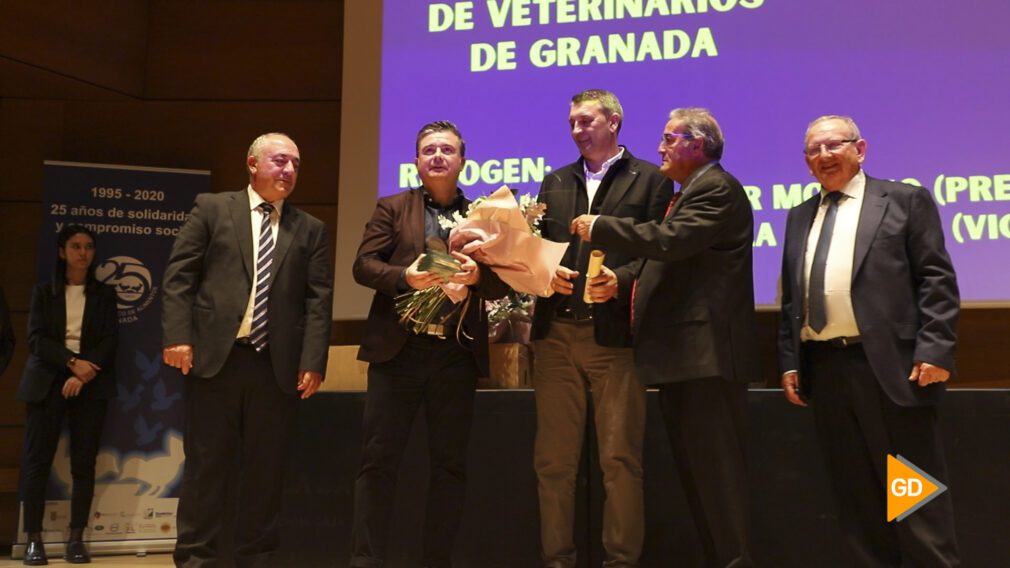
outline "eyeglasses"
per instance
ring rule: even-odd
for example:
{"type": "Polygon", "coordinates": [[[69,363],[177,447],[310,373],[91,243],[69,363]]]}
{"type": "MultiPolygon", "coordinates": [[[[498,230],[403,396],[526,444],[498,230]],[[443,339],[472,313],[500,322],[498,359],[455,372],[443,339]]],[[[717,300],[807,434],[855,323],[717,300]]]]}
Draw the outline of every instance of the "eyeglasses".
{"type": "Polygon", "coordinates": [[[810,158],[814,158],[820,155],[824,151],[830,154],[835,154],[839,152],[844,148],[846,144],[856,142],[859,138],[851,138],[849,139],[837,140],[829,141],[809,146],[804,149],[804,154],[810,158]]]}
{"type": "Polygon", "coordinates": [[[689,133],[664,133],[660,142],[660,146],[669,148],[673,146],[676,142],[678,138],[689,139],[694,139],[693,135],[689,133]]]}

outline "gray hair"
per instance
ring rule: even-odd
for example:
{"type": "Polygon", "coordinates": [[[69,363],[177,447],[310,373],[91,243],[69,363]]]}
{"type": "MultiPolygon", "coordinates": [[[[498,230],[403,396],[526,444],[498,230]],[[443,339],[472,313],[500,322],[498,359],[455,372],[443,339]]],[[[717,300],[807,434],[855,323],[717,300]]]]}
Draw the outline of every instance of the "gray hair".
{"type": "Polygon", "coordinates": [[[859,128],[851,117],[843,115],[823,115],[813,120],[808,126],[804,136],[804,142],[808,138],[811,130],[819,123],[831,120],[839,120],[846,124],[849,128],[854,138],[858,139],[862,139],[859,128]]]}
{"type": "Polygon", "coordinates": [[[706,157],[715,160],[721,159],[724,146],[724,138],[719,124],[708,109],[697,107],[689,107],[673,109],[669,115],[669,119],[682,121],[687,132],[694,138],[704,140],[703,152],[706,157]]]}
{"type": "Polygon", "coordinates": [[[291,137],[284,133],[276,132],[269,133],[266,133],[259,136],[251,143],[247,153],[247,157],[252,156],[258,159],[261,157],[260,155],[263,149],[267,144],[268,140],[275,137],[285,137],[293,143],[295,142],[291,137]]]}
{"type": "Polygon", "coordinates": [[[623,125],[624,115],[623,109],[616,95],[609,91],[601,89],[588,89],[580,92],[573,96],[570,104],[575,105],[592,101],[599,103],[605,117],[609,119],[612,115],[617,114],[620,118],[617,127],[617,133],[619,133],[623,125]]]}

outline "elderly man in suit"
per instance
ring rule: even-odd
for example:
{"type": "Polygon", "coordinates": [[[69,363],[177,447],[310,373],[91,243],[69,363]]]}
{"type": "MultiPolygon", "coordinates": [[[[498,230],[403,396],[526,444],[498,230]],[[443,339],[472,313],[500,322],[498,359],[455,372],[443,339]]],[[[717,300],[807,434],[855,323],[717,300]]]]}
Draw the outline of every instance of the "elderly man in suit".
{"type": "Polygon", "coordinates": [[[255,138],[246,156],[250,184],[241,191],[198,195],[193,211],[177,237],[165,271],[162,322],[165,363],[193,376],[185,380],[185,468],[178,510],[178,538],[174,556],[177,566],[195,567],[219,564],[219,535],[224,518],[221,496],[225,494],[231,468],[239,456],[238,510],[233,562],[239,566],[268,566],[279,545],[277,519],[281,506],[285,452],[294,434],[298,400],[313,396],[323,378],[328,354],[332,303],[332,264],[327,233],[323,222],[289,204],[300,169],[300,153],[294,141],[284,134],[272,133],[255,138]]]}
{"type": "Polygon", "coordinates": [[[852,118],[829,114],[810,123],[805,139],[806,162],[823,191],[789,211],[784,245],[779,361],[785,398],[802,407],[811,399],[818,436],[832,481],[842,532],[859,566],[958,566],[960,562],[954,533],[951,497],[947,491],[899,523],[886,522],[886,456],[899,454],[941,481],[948,479],[937,430],[935,405],[953,371],[959,296],[955,274],[946,249],[937,207],[926,189],[865,176],[861,168],[868,147],[852,118]]]}
{"type": "Polygon", "coordinates": [[[416,165],[423,186],[380,199],[366,227],[352,271],[357,282],[375,290],[357,358],[369,363],[367,395],[363,420],[363,453],[355,485],[351,567],[381,567],[384,562],[397,473],[417,411],[424,405],[430,466],[428,495],[423,533],[423,566],[438,568],[450,566],[453,543],[462,517],[466,480],[466,459],[477,376],[488,376],[488,331],[483,298],[501,298],[508,289],[494,273],[459,252],[452,253],[462,266],[448,281],[467,286],[472,296],[455,312],[448,301],[443,311],[446,321],[416,333],[405,327],[395,309],[396,296],[440,284],[440,275],[419,268],[427,247],[437,242],[444,247],[455,212],[465,216],[469,203],[456,184],[465,162],[465,143],[458,128],[447,120],[423,125],[416,138],[416,165]]]}
{"type": "Polygon", "coordinates": [[[554,295],[537,300],[532,331],[535,360],[533,379],[537,411],[537,428],[534,463],[538,479],[543,566],[554,568],[571,568],[577,563],[574,537],[575,489],[583,443],[589,395],[591,396],[605,495],[602,526],[605,567],[637,567],[644,539],[642,460],[646,416],[645,388],[634,379],[628,311],[635,253],[601,246],[606,256],[602,274],[588,286],[591,303],[583,300],[591,248],[569,232],[568,223],[578,215],[591,212],[648,221],[660,219],[672,193],[672,185],[653,164],[635,157],[617,141],[625,113],[614,93],[595,89],[581,92],[572,97],[569,115],[570,134],[580,153],[580,159],[547,175],[537,198],[548,207],[541,229],[543,238],[571,243],[551,284],[554,295]]]}
{"type": "Polygon", "coordinates": [[[705,566],[751,567],[749,533],[749,498],[745,448],[746,430],[745,413],[747,382],[758,380],[752,266],[753,213],[741,184],[720,166],[724,140],[717,121],[707,109],[687,108],[672,110],[659,146],[662,173],[681,185],[662,221],[641,223],[632,218],[586,215],[574,219],[570,229],[595,245],[642,258],[638,279],[632,291],[635,369],[638,377],[645,385],[658,387],[661,409],[680,476],[701,540],[705,566]]]}

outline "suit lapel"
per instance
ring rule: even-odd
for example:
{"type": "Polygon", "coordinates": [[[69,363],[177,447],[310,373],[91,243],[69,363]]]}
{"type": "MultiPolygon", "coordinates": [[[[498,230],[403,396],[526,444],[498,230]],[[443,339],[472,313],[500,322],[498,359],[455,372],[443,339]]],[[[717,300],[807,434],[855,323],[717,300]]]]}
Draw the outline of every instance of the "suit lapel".
{"type": "Polygon", "coordinates": [[[423,187],[412,191],[406,203],[406,207],[404,214],[406,236],[407,242],[411,243],[413,250],[411,262],[426,250],[425,242],[424,221],[424,191],[423,187]]]}
{"type": "MultiPolygon", "coordinates": [[[[573,189],[565,193],[566,202],[565,200],[563,215],[552,215],[548,210],[548,215],[556,219],[564,219],[569,220],[573,219],[579,215],[588,213],[588,211],[577,211],[576,207],[578,200],[578,192],[586,193],[585,184],[585,180],[582,174],[584,161],[580,157],[577,167],[571,170],[571,178],[567,181],[573,189]]],[[[568,234],[568,223],[564,222],[563,233],[568,234]]]]}
{"type": "MultiPolygon", "coordinates": [[[[53,325],[52,329],[54,336],[60,338],[60,343],[65,342],[66,334],[66,299],[65,290],[62,294],[58,293],[53,295],[51,320],[53,325]]],[[[47,292],[52,293],[52,287],[47,292]]]]}
{"type": "Polygon", "coordinates": [[[793,263],[792,272],[794,279],[792,283],[795,297],[800,298],[804,297],[805,292],[805,262],[806,250],[810,231],[817,213],[821,199],[819,192],[815,197],[798,206],[794,223],[800,225],[797,229],[801,238],[794,240],[790,243],[792,250],[786,252],[787,258],[791,258],[793,263]]]}
{"type": "Polygon", "coordinates": [[[283,261],[301,224],[301,219],[300,212],[292,207],[285,201],[279,223],[273,259],[273,269],[270,276],[271,285],[276,276],[283,265],[283,261]]]}
{"type": "Polygon", "coordinates": [[[867,176],[864,194],[864,202],[860,211],[856,234],[852,272],[852,278],[854,282],[860,268],[864,261],[882,220],[888,204],[886,190],[878,184],[876,180],[867,176]]]}
{"type": "Polygon", "coordinates": [[[83,350],[84,346],[84,338],[91,336],[90,330],[97,307],[99,292],[89,292],[85,287],[85,304],[82,319],[81,348],[83,350]]]}
{"type": "Polygon", "coordinates": [[[250,204],[247,190],[234,193],[229,205],[229,211],[235,230],[237,242],[245,271],[249,282],[252,282],[253,266],[253,248],[251,232],[251,221],[250,204]]]}
{"type": "Polygon", "coordinates": [[[613,211],[623,198],[638,175],[638,170],[632,168],[631,160],[633,157],[627,149],[625,149],[623,158],[614,165],[617,169],[611,178],[609,187],[606,192],[603,202],[599,210],[600,214],[606,215],[613,211]]]}

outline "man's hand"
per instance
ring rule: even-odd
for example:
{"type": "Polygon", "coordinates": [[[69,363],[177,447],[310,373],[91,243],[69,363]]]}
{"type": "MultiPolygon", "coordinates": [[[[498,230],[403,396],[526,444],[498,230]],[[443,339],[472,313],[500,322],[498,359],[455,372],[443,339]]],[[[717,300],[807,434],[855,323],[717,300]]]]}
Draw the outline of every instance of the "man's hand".
{"type": "Polygon", "coordinates": [[[806,407],[807,403],[803,401],[800,395],[800,389],[799,374],[794,371],[785,373],[781,380],[782,389],[787,400],[791,403],[798,406],[806,407]]]}
{"type": "Polygon", "coordinates": [[[69,367],[73,375],[83,383],[87,383],[94,379],[100,369],[99,366],[89,361],[77,358],[73,364],[69,367]]]}
{"type": "Polygon", "coordinates": [[[84,382],[76,376],[67,379],[61,390],[61,394],[65,399],[78,396],[84,386],[84,382]]]}
{"type": "Polygon", "coordinates": [[[570,231],[573,234],[577,234],[586,242],[591,242],[591,228],[598,215],[591,215],[585,214],[577,217],[571,222],[570,231]]]}
{"type": "Polygon", "coordinates": [[[551,289],[556,293],[564,295],[572,295],[574,286],[571,280],[579,275],[578,271],[573,271],[563,266],[559,266],[551,282],[551,289]]]}
{"type": "Polygon", "coordinates": [[[314,395],[318,390],[322,381],[322,376],[320,373],[311,371],[299,371],[297,390],[302,392],[301,399],[306,399],[314,395]]]}
{"type": "Polygon", "coordinates": [[[924,387],[930,384],[947,381],[950,377],[950,371],[926,362],[916,361],[914,365],[909,377],[910,381],[916,382],[919,386],[924,387]]]}
{"type": "Polygon", "coordinates": [[[188,344],[175,344],[164,348],[163,353],[163,360],[166,365],[180,369],[183,375],[187,375],[192,367],[193,357],[192,345],[188,344]]]}
{"type": "Polygon", "coordinates": [[[471,286],[476,285],[480,279],[480,271],[476,262],[468,256],[459,252],[452,252],[451,255],[462,264],[460,271],[450,277],[449,282],[471,286]]]}
{"type": "Polygon", "coordinates": [[[442,281],[438,275],[427,271],[422,271],[418,269],[418,264],[424,255],[422,252],[406,270],[404,275],[407,285],[416,290],[422,290],[440,284],[442,281]]]}
{"type": "Polygon", "coordinates": [[[593,278],[587,280],[587,286],[589,295],[594,303],[600,303],[608,301],[617,296],[618,290],[618,280],[616,274],[606,266],[602,266],[600,274],[593,278]]]}

